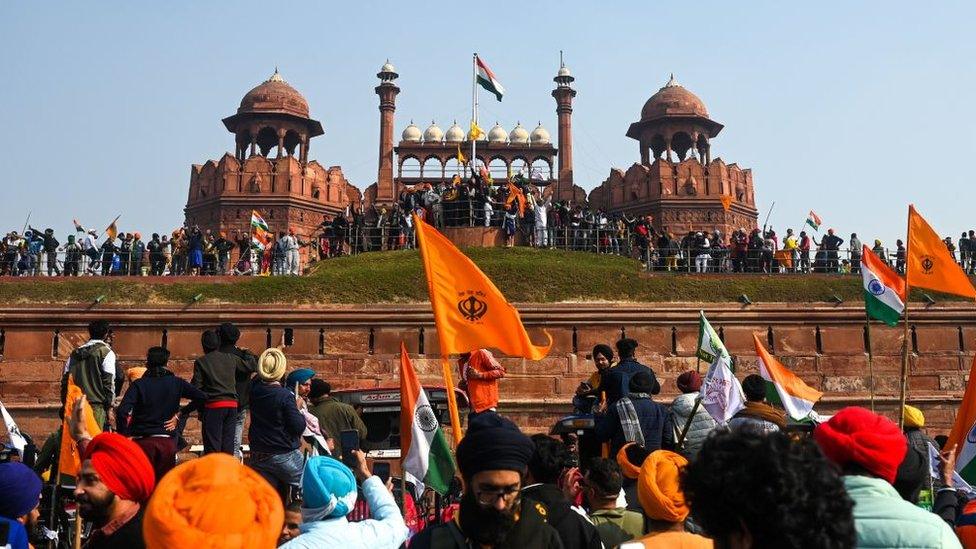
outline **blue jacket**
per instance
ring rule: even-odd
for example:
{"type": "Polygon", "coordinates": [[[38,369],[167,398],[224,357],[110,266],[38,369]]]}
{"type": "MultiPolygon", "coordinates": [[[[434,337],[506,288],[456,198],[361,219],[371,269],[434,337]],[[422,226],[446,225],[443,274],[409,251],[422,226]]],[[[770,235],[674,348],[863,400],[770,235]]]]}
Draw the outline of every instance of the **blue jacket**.
{"type": "Polygon", "coordinates": [[[408,538],[408,529],[391,493],[376,475],[365,480],[362,485],[364,497],[373,518],[359,522],[349,522],[344,516],[303,524],[300,528],[302,533],[296,538],[283,545],[279,549],[314,549],[330,547],[345,549],[398,549],[408,538]]]}
{"type": "Polygon", "coordinates": [[[897,492],[889,483],[882,479],[853,475],[842,477],[848,494],[855,503],[853,513],[857,535],[857,544],[859,548],[876,549],[889,548],[938,549],[961,548],[959,541],[951,528],[938,515],[924,510],[902,499],[897,492]]]}
{"type": "MultiPolygon", "coordinates": [[[[644,447],[650,451],[661,449],[672,449],[674,441],[674,430],[668,408],[648,398],[635,398],[631,394],[631,400],[634,406],[645,442],[644,447]]],[[[610,455],[614,457],[621,447],[627,443],[616,407],[610,404],[605,414],[598,414],[595,418],[595,433],[599,441],[610,441],[611,450],[610,455]]]]}
{"type": "Polygon", "coordinates": [[[251,421],[248,433],[250,450],[270,454],[283,454],[299,448],[301,437],[306,425],[305,418],[297,408],[295,395],[277,383],[257,382],[251,384],[250,397],[251,421]]]}

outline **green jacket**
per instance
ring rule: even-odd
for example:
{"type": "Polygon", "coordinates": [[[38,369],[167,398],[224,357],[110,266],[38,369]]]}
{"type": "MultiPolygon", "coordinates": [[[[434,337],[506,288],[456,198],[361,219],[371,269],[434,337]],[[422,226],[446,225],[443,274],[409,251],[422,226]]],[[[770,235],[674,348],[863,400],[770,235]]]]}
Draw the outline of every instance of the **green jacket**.
{"type": "Polygon", "coordinates": [[[642,537],[645,532],[643,515],[639,513],[622,508],[597,510],[590,513],[589,517],[599,534],[604,546],[608,548],[616,547],[624,542],[642,537]]]}
{"type": "Polygon", "coordinates": [[[71,354],[65,366],[61,382],[61,402],[65,401],[67,390],[67,379],[70,374],[75,385],[79,387],[93,408],[107,408],[111,406],[121,384],[116,366],[116,358],[115,354],[108,344],[100,340],[91,340],[85,344],[75,349],[71,354]]]}
{"type": "Polygon", "coordinates": [[[937,515],[914,505],[902,499],[894,488],[883,479],[852,475],[842,477],[847,492],[855,504],[853,512],[857,537],[858,548],[877,549],[887,548],[940,549],[962,548],[959,541],[951,528],[937,515]]]}
{"type": "Polygon", "coordinates": [[[312,405],[309,410],[318,420],[320,429],[323,435],[333,439],[335,446],[333,455],[342,456],[342,450],[340,439],[340,433],[344,430],[357,430],[361,441],[367,437],[367,429],[363,421],[352,406],[329,397],[324,397],[312,405]]]}

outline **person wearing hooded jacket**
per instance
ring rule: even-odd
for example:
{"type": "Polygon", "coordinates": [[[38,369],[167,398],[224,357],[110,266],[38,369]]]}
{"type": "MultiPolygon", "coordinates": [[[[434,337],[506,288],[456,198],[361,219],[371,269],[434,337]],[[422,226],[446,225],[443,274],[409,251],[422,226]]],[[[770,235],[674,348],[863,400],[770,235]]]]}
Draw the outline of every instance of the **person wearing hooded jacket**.
{"type": "Polygon", "coordinates": [[[702,380],[701,375],[694,371],[688,371],[683,373],[677,378],[676,383],[682,394],[678,395],[672,402],[670,408],[670,421],[675,433],[676,445],[683,431],[685,435],[677,451],[686,458],[691,459],[696,455],[707,437],[717,425],[715,421],[703,406],[697,404],[702,380]]]}

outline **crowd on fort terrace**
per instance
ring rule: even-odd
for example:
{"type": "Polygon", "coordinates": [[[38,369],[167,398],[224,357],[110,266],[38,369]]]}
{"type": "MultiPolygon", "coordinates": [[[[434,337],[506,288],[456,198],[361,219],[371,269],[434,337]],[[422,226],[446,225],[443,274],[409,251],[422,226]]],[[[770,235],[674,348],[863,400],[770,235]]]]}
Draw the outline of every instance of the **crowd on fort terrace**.
{"type": "MultiPolygon", "coordinates": [[[[666,403],[654,367],[637,361],[639,342],[628,338],[592,350],[593,375],[578,387],[572,406],[593,417],[592,435],[605,451],[587,456],[579,432],[531,435],[496,409],[507,371],[489,351],[481,349],[456,358],[469,408],[463,437],[452,453],[458,470],[446,494],[436,495],[418,483],[393,482],[373,472],[362,449],[343,447],[344,433],[353,432],[364,442],[368,434],[359,410],[334,398],[331,383],[310,369],[289,367],[284,345],[255,354],[237,345],[241,332],[232,322],[204,331],[190,381],[168,370],[169,351],[159,346],[147,349],[145,366],[122,369],[113,350],[113,332],[105,320],[89,324],[90,340],[71,352],[61,378],[68,434],[52,433],[38,450],[33,442],[0,465],[0,527],[9,547],[48,547],[50,518],[62,514],[70,498],[87,524],[82,546],[89,548],[310,548],[314,547],[415,548],[783,547],[820,548],[973,547],[976,542],[976,503],[953,476],[954,458],[949,447],[931,468],[923,414],[909,405],[903,409],[904,427],[862,407],[845,407],[825,421],[797,425],[765,398],[765,381],[756,374],[742,378],[746,406],[723,425],[694,403],[703,378],[695,371],[683,372],[675,381],[679,396],[666,403]],[[187,454],[182,433],[188,416],[196,414],[202,425],[203,457],[187,454]],[[59,471],[62,439],[80,460],[76,479],[68,479],[59,471]],[[47,486],[57,479],[74,489],[52,499],[47,486]]],[[[72,531],[59,531],[64,548],[72,531]]]]}
{"type": "MultiPolygon", "coordinates": [[[[819,226],[779,233],[771,226],[735,229],[730,235],[707,227],[677,235],[665,227],[656,227],[651,216],[630,216],[571,201],[553,201],[546,191],[518,173],[505,184],[498,184],[486,173],[463,180],[457,176],[452,183],[418,185],[402,191],[393,206],[358,205],[339,215],[325,215],[317,229],[306,235],[292,228],[275,234],[269,246],[258,247],[248,230],[214,231],[193,226],[150,235],[87,229],[75,221],[76,232],[59,239],[52,228],[40,230],[30,226],[7,233],[0,243],[0,275],[26,276],[143,275],[298,275],[312,262],[354,253],[415,247],[412,212],[436,227],[477,226],[500,228],[509,246],[519,242],[536,247],[621,255],[639,259],[648,270],[685,272],[754,273],[858,273],[863,240],[854,232],[846,240],[830,228],[820,234],[819,226]]],[[[958,239],[944,238],[948,250],[969,273],[976,273],[976,232],[964,230],[958,239]]],[[[880,257],[903,273],[905,250],[902,240],[890,243],[864,241],[880,257]]]]}

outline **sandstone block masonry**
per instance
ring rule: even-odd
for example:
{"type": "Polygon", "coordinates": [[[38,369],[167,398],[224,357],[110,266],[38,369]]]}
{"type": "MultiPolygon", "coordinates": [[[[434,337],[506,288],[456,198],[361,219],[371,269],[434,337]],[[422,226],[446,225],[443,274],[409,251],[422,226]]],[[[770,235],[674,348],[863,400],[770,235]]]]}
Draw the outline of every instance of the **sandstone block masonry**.
{"type": "MultiPolygon", "coordinates": [[[[286,350],[290,368],[310,367],[338,388],[398,386],[398,346],[403,339],[424,384],[441,385],[438,337],[428,305],[322,306],[255,306],[198,304],[184,307],[114,306],[11,307],[0,309],[0,398],[24,429],[39,441],[58,425],[58,379],[70,351],[86,339],[86,325],[91,319],[104,318],[113,324],[116,350],[122,369],[142,365],[147,347],[160,344],[170,349],[172,370],[188,379],[200,347],[200,331],[226,321],[236,322],[243,331],[241,345],[257,352],[280,341],[286,328],[294,333],[294,344],[286,350]]],[[[694,358],[698,329],[698,311],[703,308],[737,361],[740,378],[756,370],[752,334],[759,333],[770,350],[811,385],[827,393],[817,410],[826,414],[849,404],[868,406],[871,382],[863,310],[859,304],[606,304],[519,304],[524,322],[537,343],[544,341],[543,330],[550,332],[555,343],[548,358],[536,362],[501,356],[509,375],[501,382],[502,410],[534,431],[545,431],[555,419],[572,411],[570,401],[579,382],[587,378],[593,369],[589,356],[592,346],[628,336],[639,340],[638,358],[655,370],[663,386],[661,402],[669,402],[676,394],[675,378],[685,370],[707,367],[694,358]]],[[[909,402],[924,410],[932,435],[950,429],[976,353],[976,306],[955,304],[912,305],[909,338],[910,353],[909,402]]],[[[872,325],[875,402],[879,410],[895,418],[903,329],[872,325]]],[[[191,434],[198,430],[193,419],[191,434]]]]}

